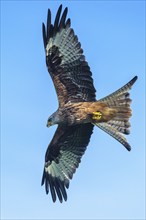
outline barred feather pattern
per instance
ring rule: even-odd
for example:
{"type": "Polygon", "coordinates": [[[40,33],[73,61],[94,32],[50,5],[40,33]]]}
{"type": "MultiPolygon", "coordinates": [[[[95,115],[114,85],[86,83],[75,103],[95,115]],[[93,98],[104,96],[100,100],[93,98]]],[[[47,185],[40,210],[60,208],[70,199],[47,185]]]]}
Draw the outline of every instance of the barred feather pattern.
{"type": "Polygon", "coordinates": [[[130,125],[129,118],[131,117],[132,113],[130,106],[131,102],[129,91],[137,79],[137,76],[134,77],[134,78],[125,85],[113,93],[99,100],[101,102],[105,102],[108,106],[109,107],[117,110],[117,113],[115,117],[111,120],[107,122],[101,123],[95,123],[95,125],[106,132],[117,140],[129,151],[131,150],[131,148],[126,139],[123,135],[124,134],[128,135],[130,132],[130,125]]]}
{"type": "Polygon", "coordinates": [[[129,151],[131,150],[131,147],[124,136],[118,132],[116,128],[115,128],[111,125],[107,123],[96,123],[95,125],[97,126],[104,131],[113,137],[118,141],[129,151]]]}
{"type": "MultiPolygon", "coordinates": [[[[97,101],[107,102],[108,103],[110,102],[111,107],[113,105],[114,107],[115,102],[115,98],[116,100],[118,99],[120,103],[120,99],[121,100],[125,97],[126,99],[130,101],[129,98],[129,94],[128,92],[131,88],[133,84],[134,84],[138,77],[136,75],[135,77],[122,87],[116,91],[109,95],[97,101]]],[[[122,102],[121,102],[122,104],[124,103],[122,102]]]]}

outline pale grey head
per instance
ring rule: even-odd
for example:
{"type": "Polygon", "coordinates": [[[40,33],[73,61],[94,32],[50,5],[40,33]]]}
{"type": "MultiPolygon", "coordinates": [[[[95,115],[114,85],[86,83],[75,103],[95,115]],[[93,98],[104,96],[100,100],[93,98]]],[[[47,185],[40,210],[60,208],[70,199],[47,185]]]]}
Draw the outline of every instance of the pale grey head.
{"type": "Polygon", "coordinates": [[[57,110],[56,112],[55,112],[48,118],[47,123],[47,127],[49,127],[55,124],[59,124],[60,120],[59,119],[59,115],[57,110]]]}

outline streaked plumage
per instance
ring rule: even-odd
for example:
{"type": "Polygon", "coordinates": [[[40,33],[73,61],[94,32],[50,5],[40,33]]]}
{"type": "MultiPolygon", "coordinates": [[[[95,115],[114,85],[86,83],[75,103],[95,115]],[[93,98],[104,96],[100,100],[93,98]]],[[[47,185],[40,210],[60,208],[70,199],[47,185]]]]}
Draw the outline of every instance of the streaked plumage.
{"type": "Polygon", "coordinates": [[[130,105],[131,101],[129,91],[137,78],[136,76],[124,86],[115,92],[106,97],[96,101],[95,90],[93,83],[92,74],[89,66],[86,60],[80,43],[71,26],[71,22],[69,18],[67,19],[67,9],[66,7],[61,16],[62,6],[60,4],[54,23],[51,22],[51,12],[49,9],[48,12],[47,26],[43,25],[43,37],[46,56],[46,65],[53,81],[57,93],[59,104],[58,110],[49,117],[47,125],[58,124],[58,127],[51,142],[48,147],[45,157],[45,163],[42,181],[42,185],[45,184],[46,191],[47,195],[50,191],[54,203],[58,197],[60,202],[67,199],[66,188],[68,188],[70,180],[78,167],[82,156],[85,152],[95,125],[106,132],[120,142],[129,152],[131,148],[123,134],[130,134],[130,124],[129,120],[131,113],[130,105]]]}

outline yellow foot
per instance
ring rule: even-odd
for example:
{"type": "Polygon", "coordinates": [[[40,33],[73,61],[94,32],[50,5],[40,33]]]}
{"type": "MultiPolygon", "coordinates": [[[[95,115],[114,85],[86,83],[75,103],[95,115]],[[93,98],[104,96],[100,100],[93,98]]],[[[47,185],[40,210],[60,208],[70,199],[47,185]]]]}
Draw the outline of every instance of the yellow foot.
{"type": "Polygon", "coordinates": [[[98,111],[97,112],[93,112],[93,114],[92,119],[96,120],[100,120],[102,116],[102,113],[98,111]]]}

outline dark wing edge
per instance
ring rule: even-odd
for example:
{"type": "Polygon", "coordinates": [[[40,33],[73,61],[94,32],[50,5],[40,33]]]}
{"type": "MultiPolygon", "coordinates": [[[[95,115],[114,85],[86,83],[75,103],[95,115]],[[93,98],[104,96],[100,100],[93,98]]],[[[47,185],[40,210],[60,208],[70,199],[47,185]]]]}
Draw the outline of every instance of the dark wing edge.
{"type": "Polygon", "coordinates": [[[93,125],[91,124],[86,124],[82,125],[77,125],[68,127],[60,126],[59,125],[52,140],[46,152],[45,161],[45,165],[42,180],[42,185],[45,184],[46,194],[51,193],[52,198],[53,202],[55,202],[57,198],[58,196],[58,200],[62,203],[64,199],[66,202],[67,198],[67,194],[65,190],[69,188],[70,179],[71,180],[81,160],[82,155],[84,154],[88,144],[90,140],[91,135],[93,131],[93,125]]]}
{"type": "Polygon", "coordinates": [[[54,24],[51,23],[51,13],[50,9],[48,10],[47,27],[43,22],[42,28],[44,45],[46,53],[46,62],[48,69],[51,76],[58,96],[59,104],[62,105],[70,101],[74,102],[85,101],[95,101],[95,93],[96,91],[93,84],[92,74],[83,54],[83,50],[82,50],[80,42],[78,41],[78,37],[74,34],[74,30],[69,26],[71,26],[71,22],[70,18],[66,19],[68,10],[68,8],[65,8],[61,16],[62,9],[62,5],[60,5],[55,18],[54,24]]]}

